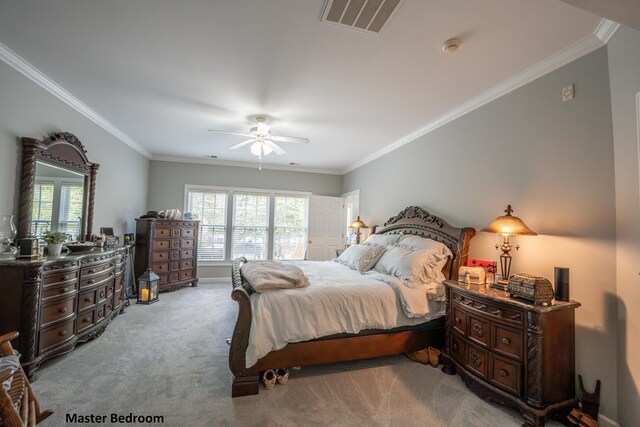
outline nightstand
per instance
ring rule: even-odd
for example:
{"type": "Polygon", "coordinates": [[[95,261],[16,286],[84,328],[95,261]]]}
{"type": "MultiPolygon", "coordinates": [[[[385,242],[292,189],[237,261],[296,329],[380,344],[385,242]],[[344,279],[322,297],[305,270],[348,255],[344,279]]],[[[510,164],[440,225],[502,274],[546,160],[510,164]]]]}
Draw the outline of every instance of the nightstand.
{"type": "Polygon", "coordinates": [[[453,375],[457,372],[468,387],[481,398],[516,407],[523,415],[527,425],[544,425],[550,413],[571,409],[575,403],[575,311],[581,304],[574,301],[567,302],[553,301],[549,306],[535,305],[524,300],[509,297],[508,293],[483,285],[472,285],[455,281],[445,281],[447,302],[446,335],[443,372],[453,375]]]}

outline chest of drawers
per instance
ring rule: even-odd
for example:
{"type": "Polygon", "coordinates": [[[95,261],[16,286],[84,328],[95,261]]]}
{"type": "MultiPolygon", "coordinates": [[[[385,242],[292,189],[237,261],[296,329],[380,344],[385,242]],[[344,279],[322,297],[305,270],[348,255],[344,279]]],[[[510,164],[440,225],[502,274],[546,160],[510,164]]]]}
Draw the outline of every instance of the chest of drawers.
{"type": "Polygon", "coordinates": [[[14,345],[22,355],[21,362],[26,373],[32,379],[41,362],[55,356],[72,350],[78,343],[87,341],[100,335],[109,323],[119,312],[125,301],[124,285],[127,251],[121,248],[54,258],[29,261],[6,261],[0,263],[0,277],[4,278],[0,286],[0,334],[18,330],[20,334],[14,345]]]}
{"type": "Polygon", "coordinates": [[[160,278],[159,287],[160,291],[174,290],[190,284],[195,287],[198,281],[197,272],[197,249],[199,221],[187,220],[141,219],[136,219],[136,260],[135,274],[138,278],[150,267],[160,278]]]}
{"type": "Polygon", "coordinates": [[[513,406],[520,410],[528,425],[544,425],[549,413],[571,407],[575,402],[575,309],[581,305],[576,302],[554,302],[548,306],[535,305],[509,297],[506,293],[481,285],[473,285],[452,281],[444,281],[447,291],[447,330],[444,372],[451,374],[458,372],[466,384],[477,394],[486,399],[513,406]]]}

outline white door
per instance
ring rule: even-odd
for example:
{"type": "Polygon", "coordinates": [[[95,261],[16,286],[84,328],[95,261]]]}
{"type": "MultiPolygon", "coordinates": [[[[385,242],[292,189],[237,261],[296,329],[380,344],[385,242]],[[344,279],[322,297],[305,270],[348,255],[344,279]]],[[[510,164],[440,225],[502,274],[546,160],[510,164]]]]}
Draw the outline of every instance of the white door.
{"type": "Polygon", "coordinates": [[[311,196],[309,203],[309,224],[307,258],[308,260],[319,261],[334,259],[336,255],[336,249],[340,249],[344,248],[344,219],[343,198],[339,197],[315,196],[311,196]]]}

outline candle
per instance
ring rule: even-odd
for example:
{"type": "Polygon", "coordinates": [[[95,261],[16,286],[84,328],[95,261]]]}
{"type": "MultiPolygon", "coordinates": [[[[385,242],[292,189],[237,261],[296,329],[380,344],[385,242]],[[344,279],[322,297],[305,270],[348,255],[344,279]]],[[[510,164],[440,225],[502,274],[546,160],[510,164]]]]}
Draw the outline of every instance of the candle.
{"type": "Polygon", "coordinates": [[[149,299],[149,290],[145,288],[141,290],[141,300],[144,301],[148,301],[149,299]]]}

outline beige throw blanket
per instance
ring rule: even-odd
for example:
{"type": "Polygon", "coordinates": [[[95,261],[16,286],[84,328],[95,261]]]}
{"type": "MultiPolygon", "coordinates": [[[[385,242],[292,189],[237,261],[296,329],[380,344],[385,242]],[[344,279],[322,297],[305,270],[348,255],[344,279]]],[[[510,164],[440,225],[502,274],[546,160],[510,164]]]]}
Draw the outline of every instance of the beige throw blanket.
{"type": "Polygon", "coordinates": [[[280,289],[287,289],[308,287],[309,283],[308,278],[301,269],[289,263],[272,261],[254,261],[245,263],[241,268],[242,274],[256,292],[261,292],[280,289]]]}

